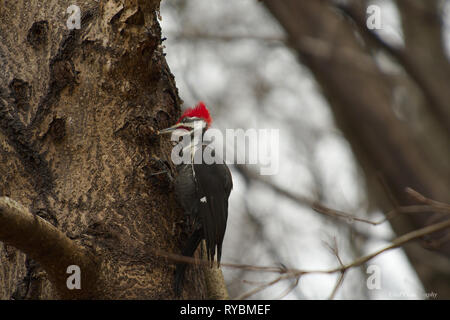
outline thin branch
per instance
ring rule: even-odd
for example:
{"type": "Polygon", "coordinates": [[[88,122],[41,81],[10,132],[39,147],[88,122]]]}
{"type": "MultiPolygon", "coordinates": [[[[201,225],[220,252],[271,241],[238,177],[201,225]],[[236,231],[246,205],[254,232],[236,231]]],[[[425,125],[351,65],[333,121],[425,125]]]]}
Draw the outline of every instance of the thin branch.
{"type": "Polygon", "coordinates": [[[333,272],[340,271],[359,266],[370,260],[375,257],[384,252],[401,246],[406,243],[411,241],[444,229],[450,228],[450,219],[434,224],[430,225],[426,227],[408,233],[399,237],[392,241],[390,245],[379,250],[373,253],[360,258],[347,265],[340,267],[333,272]]]}
{"type": "MultiPolygon", "coordinates": [[[[312,270],[308,271],[295,269],[285,269],[278,271],[281,273],[285,273],[277,278],[273,281],[255,289],[242,296],[247,297],[267,288],[270,284],[274,284],[282,280],[286,279],[299,277],[306,274],[330,274],[340,272],[341,274],[331,296],[332,298],[342,282],[345,272],[352,268],[357,267],[363,264],[384,252],[401,246],[406,243],[432,233],[445,229],[450,228],[450,220],[446,220],[406,234],[395,239],[390,245],[379,250],[373,253],[359,258],[348,264],[333,269],[325,270],[312,270]]],[[[267,271],[266,266],[260,271],[267,271]]]]}
{"type": "Polygon", "coordinates": [[[265,283],[243,294],[235,298],[234,300],[242,300],[246,299],[251,296],[277,283],[282,280],[286,279],[286,277],[284,276],[280,276],[278,277],[272,281],[265,283]]]}
{"type": "Polygon", "coordinates": [[[255,173],[241,165],[235,165],[236,169],[243,175],[246,180],[261,182],[276,192],[285,197],[303,206],[307,206],[317,212],[327,216],[344,220],[349,223],[360,222],[376,226],[394,218],[399,214],[406,213],[419,213],[432,211],[438,213],[450,213],[450,205],[426,198],[415,191],[413,189],[407,188],[407,192],[416,197],[421,196],[420,200],[426,199],[426,205],[421,205],[399,206],[386,213],[384,218],[379,221],[374,221],[358,217],[355,215],[338,210],[330,208],[313,199],[300,195],[295,194],[285,189],[278,186],[268,179],[255,173]]]}
{"type": "MultiPolygon", "coordinates": [[[[342,284],[346,273],[349,269],[360,266],[377,256],[387,251],[401,246],[407,243],[438,231],[450,228],[450,219],[449,219],[405,234],[393,240],[390,245],[383,248],[368,255],[356,259],[350,263],[344,264],[340,257],[336,242],[336,240],[334,246],[328,245],[330,249],[336,256],[339,262],[340,266],[336,268],[325,270],[311,270],[289,269],[283,266],[277,267],[256,266],[243,264],[222,263],[221,266],[242,269],[253,271],[278,273],[281,275],[272,281],[263,284],[241,295],[236,299],[245,299],[283,280],[295,278],[296,280],[295,284],[288,292],[297,285],[299,278],[306,274],[331,274],[339,272],[340,275],[330,296],[330,300],[334,298],[338,290],[342,284]]],[[[432,211],[446,213],[450,213],[450,205],[430,199],[411,189],[407,189],[407,192],[427,205],[399,207],[391,211],[388,216],[392,216],[399,212],[417,212],[432,211]]],[[[202,260],[168,253],[156,250],[152,250],[152,252],[178,262],[210,264],[208,260],[202,260]]],[[[348,219],[350,215],[328,208],[325,210],[321,207],[322,211],[333,216],[344,217],[348,219]]],[[[301,203],[307,203],[312,206],[317,205],[312,201],[306,198],[300,197],[301,203]]],[[[291,194],[286,191],[279,188],[275,185],[271,184],[274,189],[280,189],[280,191],[287,194],[291,197],[296,198],[297,196],[291,194]]],[[[244,177],[249,180],[254,178],[248,172],[244,172],[244,177]]],[[[238,167],[238,170],[244,171],[243,167],[238,167]]],[[[265,182],[267,180],[257,179],[261,181],[265,182]]],[[[383,221],[377,223],[369,222],[375,225],[383,221]]],[[[354,219],[361,222],[361,219],[354,219]]]]}
{"type": "Polygon", "coordinates": [[[343,282],[345,274],[345,271],[342,271],[340,274],[339,278],[334,287],[333,290],[328,299],[331,300],[333,300],[335,297],[339,288],[340,288],[343,282]]]}
{"type": "Polygon", "coordinates": [[[434,200],[426,197],[413,189],[408,187],[407,189],[406,187],[406,192],[411,196],[420,202],[424,203],[436,209],[440,209],[445,210],[450,213],[450,204],[445,203],[434,200]]]}
{"type": "Polygon", "coordinates": [[[345,219],[350,222],[356,221],[368,223],[373,225],[377,225],[385,221],[376,222],[361,218],[355,216],[341,211],[329,208],[318,202],[305,196],[297,195],[289,191],[278,186],[268,179],[249,170],[243,166],[239,165],[235,165],[236,169],[249,181],[257,181],[262,183],[266,185],[272,189],[276,192],[293,201],[301,205],[305,205],[310,207],[317,212],[329,216],[336,218],[341,218],[345,219]]]}
{"type": "MultiPolygon", "coordinates": [[[[265,283],[250,291],[238,297],[238,299],[245,299],[261,291],[274,284],[286,279],[298,278],[307,274],[331,274],[339,272],[341,274],[331,296],[334,297],[335,293],[343,281],[344,273],[353,267],[358,267],[384,252],[397,248],[407,243],[438,231],[450,228],[450,220],[446,220],[408,233],[393,240],[391,244],[379,250],[365,256],[359,258],[347,264],[342,264],[338,267],[326,270],[304,270],[292,268],[292,269],[281,267],[258,266],[242,264],[221,263],[221,266],[225,267],[243,269],[253,271],[279,273],[280,275],[275,280],[265,283]]],[[[182,256],[182,255],[173,254],[157,250],[150,250],[156,254],[176,262],[182,262],[194,264],[200,263],[209,266],[210,262],[205,259],[200,259],[182,256]]]]}
{"type": "Polygon", "coordinates": [[[298,285],[300,278],[301,277],[296,277],[295,280],[291,284],[280,296],[273,300],[280,300],[286,296],[295,289],[298,285]]]}
{"type": "MultiPolygon", "coordinates": [[[[339,253],[339,249],[337,243],[336,237],[333,237],[333,245],[331,245],[327,242],[325,242],[325,244],[337,259],[341,267],[345,266],[344,265],[339,253]]],[[[343,282],[346,270],[341,271],[341,272],[337,282],[336,283],[330,295],[329,300],[333,300],[336,295],[338,290],[342,284],[343,282]]]]}
{"type": "MultiPolygon", "coordinates": [[[[192,264],[196,265],[197,264],[209,266],[212,264],[209,260],[192,257],[184,256],[179,254],[169,253],[168,252],[156,249],[147,249],[147,253],[152,253],[156,255],[167,259],[173,262],[180,262],[185,263],[192,264]]],[[[269,272],[280,273],[285,273],[287,269],[280,267],[272,267],[256,266],[245,264],[241,264],[227,263],[221,262],[221,267],[228,267],[238,269],[243,269],[253,271],[269,272]]]]}
{"type": "Polygon", "coordinates": [[[357,217],[348,213],[343,212],[338,210],[329,208],[322,205],[318,203],[314,203],[311,207],[313,210],[319,213],[336,218],[341,218],[347,220],[347,222],[351,223],[355,221],[366,223],[373,225],[378,225],[386,221],[386,219],[383,219],[379,221],[373,221],[366,219],[357,217]]]}
{"type": "MultiPolygon", "coordinates": [[[[239,269],[244,269],[252,271],[273,272],[300,275],[314,273],[333,273],[342,271],[350,268],[357,267],[386,251],[399,247],[410,241],[416,240],[422,237],[444,229],[450,228],[450,220],[446,220],[405,234],[393,240],[390,245],[383,248],[368,255],[359,258],[348,264],[333,269],[325,270],[311,270],[289,269],[282,267],[254,266],[254,265],[230,263],[221,263],[220,265],[224,267],[239,269]]],[[[210,265],[210,261],[180,255],[157,250],[153,250],[151,251],[170,260],[177,262],[183,262],[193,264],[201,263],[200,264],[210,265]]]]}
{"type": "Polygon", "coordinates": [[[57,290],[61,298],[70,299],[87,299],[91,297],[96,297],[97,290],[96,289],[98,269],[95,258],[83,247],[79,246],[51,224],[38,216],[32,214],[23,206],[8,197],[0,197],[0,241],[12,246],[20,250],[39,263],[47,273],[51,282],[57,290]],[[76,265],[80,267],[81,273],[81,289],[69,290],[66,283],[67,279],[71,274],[66,274],[69,265],[76,265]]]}

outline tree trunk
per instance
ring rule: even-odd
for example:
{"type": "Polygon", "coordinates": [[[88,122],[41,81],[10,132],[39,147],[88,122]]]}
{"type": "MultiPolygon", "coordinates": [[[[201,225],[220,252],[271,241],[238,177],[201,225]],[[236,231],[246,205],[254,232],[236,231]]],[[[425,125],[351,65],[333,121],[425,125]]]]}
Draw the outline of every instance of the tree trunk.
{"type": "MultiPolygon", "coordinates": [[[[450,155],[448,123],[448,90],[442,87],[446,82],[437,80],[439,86],[435,85],[434,73],[425,73],[433,62],[433,70],[439,70],[439,79],[448,79],[448,60],[442,59],[443,53],[427,55],[433,59],[420,60],[420,55],[415,53],[419,43],[411,43],[412,52],[388,50],[402,65],[415,83],[409,86],[408,99],[420,94],[426,100],[419,113],[419,121],[404,120],[396,114],[394,90],[400,86],[395,77],[381,71],[371,53],[371,42],[375,37],[365,29],[365,17],[360,21],[351,21],[350,17],[344,18],[329,1],[288,0],[284,1],[264,0],[266,6],[285,29],[289,40],[304,64],[309,67],[322,89],[334,113],[337,123],[350,143],[365,173],[370,192],[369,196],[376,206],[386,212],[394,205],[407,205],[417,203],[406,194],[405,188],[410,187],[433,199],[450,202],[450,173],[448,160],[450,155]],[[440,68],[437,63],[444,60],[445,64],[440,68]],[[362,38],[355,37],[355,31],[359,32],[362,38]],[[383,183],[389,191],[381,187],[383,183]]],[[[441,299],[450,298],[450,274],[448,270],[450,252],[449,229],[426,240],[429,252],[411,243],[404,248],[427,292],[436,292],[441,299]]],[[[390,222],[398,235],[437,221],[450,218],[439,213],[430,212],[398,216],[390,222]]],[[[407,114],[413,114],[412,105],[407,104],[407,114]]],[[[405,24],[417,24],[408,19],[405,24]]],[[[411,37],[408,29],[406,41],[411,37]]],[[[407,1],[403,1],[402,8],[406,6],[407,1]]],[[[434,25],[428,29],[435,30],[434,25]]],[[[438,18],[435,11],[433,17],[438,18]]]]}
{"type": "MultiPolygon", "coordinates": [[[[23,223],[10,229],[0,224],[0,275],[0,299],[100,298],[105,299],[174,299],[173,284],[174,264],[151,252],[160,251],[179,253],[183,234],[181,209],[176,203],[170,182],[162,175],[151,174],[165,169],[163,162],[171,147],[155,135],[155,131],[173,123],[180,114],[180,101],[173,77],[165,61],[158,18],[160,1],[77,1],[81,14],[80,29],[69,30],[68,2],[55,0],[41,1],[1,0],[0,8],[0,194],[22,204],[24,208],[8,200],[0,213],[1,219],[22,212],[23,223]],[[31,234],[8,234],[8,230],[33,230],[33,221],[54,234],[87,257],[87,270],[81,269],[81,290],[64,291],[65,269],[55,271],[60,277],[52,277],[44,257],[48,238],[31,238],[31,234]],[[86,272],[95,278],[91,284],[83,281],[86,272]],[[15,249],[14,245],[25,251],[28,255],[15,249]],[[54,228],[38,217],[50,222],[54,228]]],[[[193,299],[208,297],[204,267],[189,268],[183,297],[193,299]]],[[[59,243],[47,246],[66,253],[59,243]]]]}

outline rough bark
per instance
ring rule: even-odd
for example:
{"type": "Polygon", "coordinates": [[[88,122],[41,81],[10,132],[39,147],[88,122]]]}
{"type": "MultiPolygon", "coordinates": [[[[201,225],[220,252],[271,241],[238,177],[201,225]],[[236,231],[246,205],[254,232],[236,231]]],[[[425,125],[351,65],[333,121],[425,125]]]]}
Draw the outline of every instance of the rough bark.
{"type": "MultiPolygon", "coordinates": [[[[81,10],[81,29],[69,30],[66,25],[68,1],[12,1],[2,0],[0,7],[0,196],[6,196],[20,203],[32,213],[48,221],[77,245],[82,247],[98,259],[99,285],[93,298],[112,299],[174,299],[173,284],[174,264],[149,253],[153,249],[178,253],[183,236],[182,213],[174,198],[171,185],[163,175],[152,176],[152,172],[161,171],[161,160],[170,152],[170,146],[152,133],[172,123],[180,113],[180,101],[175,84],[164,57],[158,18],[160,1],[127,0],[119,1],[76,1],[81,10]]],[[[11,246],[0,242],[0,299],[51,299],[61,297],[54,289],[62,284],[50,283],[45,267],[11,246]]],[[[203,267],[193,267],[188,274],[183,297],[197,299],[208,297],[203,267]]]]}
{"type": "MultiPolygon", "coordinates": [[[[285,29],[293,48],[297,51],[302,62],[308,66],[317,80],[330,104],[338,125],[350,143],[365,173],[371,197],[377,207],[387,212],[394,205],[407,205],[415,202],[405,194],[405,187],[411,187],[432,198],[446,202],[450,201],[450,174],[448,165],[444,164],[450,155],[449,137],[447,128],[449,119],[445,117],[448,110],[441,108],[449,102],[445,97],[449,91],[433,85],[430,79],[434,75],[431,71],[422,81],[434,89],[430,92],[422,93],[425,98],[432,97],[433,107],[425,107],[422,113],[427,113],[427,120],[436,130],[418,133],[412,122],[402,120],[395,111],[394,100],[395,79],[381,70],[371,55],[370,46],[365,44],[361,37],[356,37],[355,23],[331,6],[329,1],[265,0],[266,6],[285,29]],[[381,186],[380,179],[390,192],[381,186]],[[433,149],[436,145],[440,146],[439,150],[433,149]],[[430,135],[425,138],[419,135],[430,135]]],[[[450,276],[449,271],[443,272],[442,263],[430,263],[426,254],[418,254],[417,246],[406,246],[406,252],[428,292],[436,292],[439,298],[450,298],[449,286],[450,276]]],[[[396,234],[402,234],[436,221],[450,218],[441,214],[429,212],[398,217],[391,222],[396,234]]],[[[447,260],[450,255],[449,229],[427,240],[427,247],[440,254],[431,261],[447,260]]],[[[417,76],[421,77],[431,63],[429,58],[414,70],[419,70],[417,76]]],[[[413,52],[416,58],[408,60],[413,64],[421,57],[413,52]]],[[[414,86],[410,96],[416,93],[418,87],[414,86]]],[[[444,73],[448,65],[440,70],[440,76],[444,73]]]]}
{"type": "Polygon", "coordinates": [[[31,214],[28,210],[16,202],[6,197],[0,197],[0,224],[3,226],[0,229],[0,239],[6,243],[26,253],[33,259],[37,260],[42,266],[51,282],[57,291],[60,297],[70,299],[84,299],[95,298],[97,294],[97,288],[103,287],[99,280],[99,262],[93,254],[87,249],[77,244],[66,236],[50,223],[36,215],[31,214]],[[78,290],[73,290],[72,285],[69,289],[67,283],[74,285],[73,277],[68,278],[68,269],[71,276],[75,273],[72,269],[76,265],[83,273],[76,275],[80,278],[76,285],[78,290]]]}

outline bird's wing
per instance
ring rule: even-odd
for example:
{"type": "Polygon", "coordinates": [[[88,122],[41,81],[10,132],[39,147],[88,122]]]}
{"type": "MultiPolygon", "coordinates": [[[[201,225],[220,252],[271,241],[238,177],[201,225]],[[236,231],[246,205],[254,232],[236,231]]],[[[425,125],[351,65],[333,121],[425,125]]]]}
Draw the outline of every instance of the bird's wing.
{"type": "Polygon", "coordinates": [[[228,200],[232,186],[232,180],[230,171],[225,164],[218,164],[214,163],[209,165],[205,164],[194,164],[195,176],[199,203],[198,209],[199,217],[202,222],[209,260],[213,262],[217,247],[217,256],[218,264],[220,264],[222,245],[225,233],[228,215],[228,200]]]}

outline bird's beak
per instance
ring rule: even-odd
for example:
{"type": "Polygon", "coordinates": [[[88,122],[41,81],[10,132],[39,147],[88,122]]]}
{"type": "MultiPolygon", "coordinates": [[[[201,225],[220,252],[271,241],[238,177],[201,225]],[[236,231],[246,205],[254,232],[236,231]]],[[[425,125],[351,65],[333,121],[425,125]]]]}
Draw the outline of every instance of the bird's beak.
{"type": "Polygon", "coordinates": [[[181,126],[180,124],[176,124],[172,126],[161,130],[156,133],[159,135],[166,134],[170,133],[174,131],[181,126]]]}

